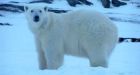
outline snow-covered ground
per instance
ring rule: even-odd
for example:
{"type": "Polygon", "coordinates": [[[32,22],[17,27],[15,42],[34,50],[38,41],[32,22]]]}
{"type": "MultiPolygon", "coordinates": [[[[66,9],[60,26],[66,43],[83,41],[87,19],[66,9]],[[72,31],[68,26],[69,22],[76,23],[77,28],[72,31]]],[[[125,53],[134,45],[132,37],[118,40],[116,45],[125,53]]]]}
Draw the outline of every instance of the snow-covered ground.
{"type": "MultiPolygon", "coordinates": [[[[91,67],[89,66],[89,62],[87,59],[70,56],[65,56],[64,65],[60,68],[57,70],[39,70],[38,67],[37,53],[36,53],[34,41],[32,33],[28,30],[27,22],[23,13],[19,14],[19,13],[0,12],[0,14],[2,14],[6,17],[0,17],[0,22],[7,22],[13,25],[11,26],[0,26],[0,75],[140,75],[140,43],[125,43],[118,44],[114,50],[112,55],[110,59],[109,67],[108,68],[96,67],[91,67]]],[[[97,10],[104,13],[108,16],[119,18],[126,20],[129,20],[140,21],[140,12],[139,14],[140,9],[135,6],[136,5],[131,4],[131,1],[139,1],[137,0],[132,0],[128,1],[128,5],[120,7],[113,7],[109,9],[104,9],[101,5],[101,3],[97,0],[91,0],[94,4],[94,6],[90,6],[82,5],[83,6],[78,5],[76,8],[68,6],[67,2],[62,0],[56,0],[53,4],[49,4],[50,7],[58,8],[63,9],[68,9],[75,10],[81,8],[89,8],[97,10]]],[[[119,30],[119,36],[126,37],[135,37],[139,38],[140,36],[140,24],[138,23],[129,22],[113,21],[117,26],[119,30]]],[[[17,0],[22,2],[24,0],[17,0]]]]}

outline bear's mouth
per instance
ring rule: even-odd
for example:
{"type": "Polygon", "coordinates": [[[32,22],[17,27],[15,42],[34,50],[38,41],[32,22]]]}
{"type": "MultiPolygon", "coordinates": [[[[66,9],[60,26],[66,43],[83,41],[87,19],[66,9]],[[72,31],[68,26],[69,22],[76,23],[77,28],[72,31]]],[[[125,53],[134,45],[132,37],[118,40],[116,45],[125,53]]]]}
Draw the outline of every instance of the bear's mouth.
{"type": "Polygon", "coordinates": [[[37,22],[39,21],[39,16],[37,15],[35,16],[34,17],[34,21],[37,22]]]}

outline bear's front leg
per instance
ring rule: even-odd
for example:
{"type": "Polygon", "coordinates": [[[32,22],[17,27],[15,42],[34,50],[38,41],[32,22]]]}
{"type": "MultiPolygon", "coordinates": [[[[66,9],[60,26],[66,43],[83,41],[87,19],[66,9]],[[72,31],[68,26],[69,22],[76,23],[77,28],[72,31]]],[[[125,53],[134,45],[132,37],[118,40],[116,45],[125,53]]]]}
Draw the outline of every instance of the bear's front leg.
{"type": "Polygon", "coordinates": [[[53,39],[48,41],[47,42],[44,46],[45,53],[47,62],[47,69],[57,69],[62,65],[64,57],[64,53],[62,45],[62,41],[58,40],[60,39],[56,40],[53,39]]]}
{"type": "Polygon", "coordinates": [[[38,56],[39,65],[39,69],[42,70],[47,69],[47,62],[46,61],[44,52],[41,46],[41,43],[39,39],[37,38],[35,39],[36,43],[36,44],[38,56]]]}

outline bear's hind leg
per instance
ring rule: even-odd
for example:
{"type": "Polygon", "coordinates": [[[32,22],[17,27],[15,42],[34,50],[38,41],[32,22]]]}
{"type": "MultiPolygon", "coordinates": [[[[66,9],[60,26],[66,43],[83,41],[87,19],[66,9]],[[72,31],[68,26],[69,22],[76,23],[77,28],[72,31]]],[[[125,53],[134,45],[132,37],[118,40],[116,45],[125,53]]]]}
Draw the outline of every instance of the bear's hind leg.
{"type": "Polygon", "coordinates": [[[90,65],[91,67],[98,67],[98,66],[101,66],[101,67],[108,67],[108,61],[106,55],[103,53],[102,52],[96,52],[96,51],[93,51],[93,52],[89,53],[89,61],[90,61],[90,65]],[[94,52],[94,53],[93,52],[94,52]]]}
{"type": "Polygon", "coordinates": [[[90,66],[93,67],[99,67],[97,66],[106,67],[104,68],[108,67],[108,58],[107,53],[104,48],[100,47],[102,46],[98,47],[97,46],[95,47],[91,46],[93,47],[89,49],[89,48],[86,48],[90,50],[87,51],[87,52],[90,63],[90,66]]]}
{"type": "Polygon", "coordinates": [[[93,67],[99,67],[99,66],[107,68],[108,66],[108,64],[107,60],[103,59],[102,60],[92,59],[94,60],[90,60],[90,66],[93,67]]]}

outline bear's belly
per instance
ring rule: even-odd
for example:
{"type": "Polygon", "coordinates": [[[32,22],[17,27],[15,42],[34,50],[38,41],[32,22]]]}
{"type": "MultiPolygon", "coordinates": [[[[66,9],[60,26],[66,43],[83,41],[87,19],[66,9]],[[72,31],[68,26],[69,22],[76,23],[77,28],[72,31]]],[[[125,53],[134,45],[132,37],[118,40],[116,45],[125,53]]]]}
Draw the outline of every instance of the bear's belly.
{"type": "Polygon", "coordinates": [[[71,36],[67,37],[67,41],[66,39],[64,43],[64,48],[65,54],[76,56],[85,57],[86,54],[85,53],[80,44],[80,42],[78,38],[79,37],[74,36],[71,36]]]}

